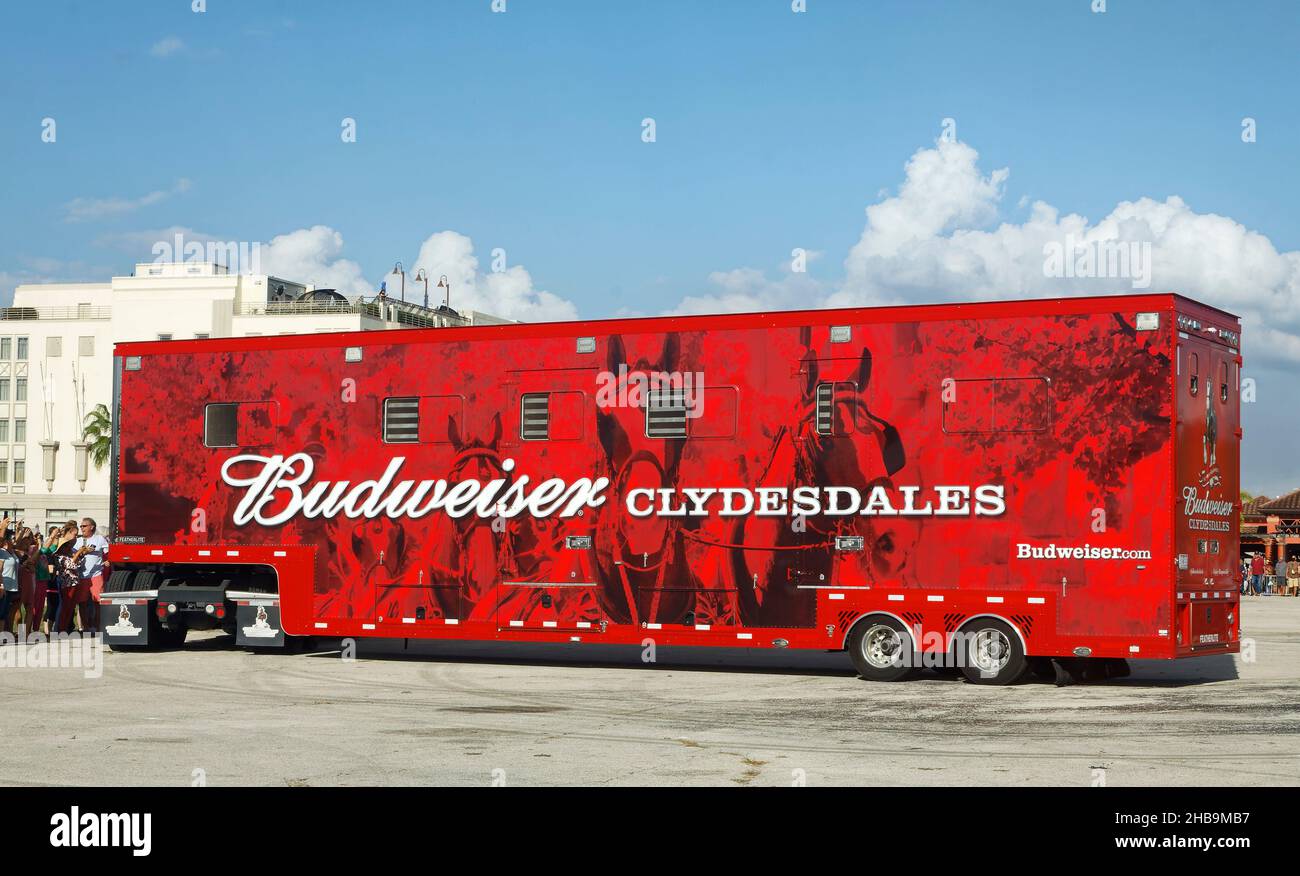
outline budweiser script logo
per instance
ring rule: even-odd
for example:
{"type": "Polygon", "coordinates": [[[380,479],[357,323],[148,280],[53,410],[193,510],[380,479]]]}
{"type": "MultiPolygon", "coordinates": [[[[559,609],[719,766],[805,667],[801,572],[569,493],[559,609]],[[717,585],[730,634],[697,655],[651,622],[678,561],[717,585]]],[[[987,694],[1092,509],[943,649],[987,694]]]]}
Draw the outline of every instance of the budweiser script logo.
{"type": "Polygon", "coordinates": [[[1187,517],[1196,514],[1206,514],[1216,516],[1230,516],[1234,510],[1234,503],[1230,501],[1213,499],[1208,489],[1203,498],[1195,487],[1189,486],[1183,489],[1182,495],[1185,502],[1184,512],[1187,517]]]}
{"type": "MultiPolygon", "coordinates": [[[[305,452],[287,456],[239,455],[226,460],[220,473],[225,484],[246,490],[234,513],[235,525],[278,526],[295,517],[419,518],[438,510],[456,519],[473,513],[482,518],[510,518],[526,513],[536,517],[570,517],[604,504],[609,478],[581,478],[571,483],[555,477],[533,485],[528,475],[488,480],[397,480],[406,458],[394,457],[378,481],[311,481],[315,463],[305,452]]],[[[1001,485],[975,486],[898,487],[894,492],[880,486],[864,492],[850,487],[740,488],[632,489],[626,494],[626,511],[633,516],[708,516],[712,504],[720,515],[790,516],[833,515],[986,516],[1003,514],[1005,504],[1001,485]]],[[[514,459],[501,461],[501,470],[508,475],[515,469],[514,459]]]]}

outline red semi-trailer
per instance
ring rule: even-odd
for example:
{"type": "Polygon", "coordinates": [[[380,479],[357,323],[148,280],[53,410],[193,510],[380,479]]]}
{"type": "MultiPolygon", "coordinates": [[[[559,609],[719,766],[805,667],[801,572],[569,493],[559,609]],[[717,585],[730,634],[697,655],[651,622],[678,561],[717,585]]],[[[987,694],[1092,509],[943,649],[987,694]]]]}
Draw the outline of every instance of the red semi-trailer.
{"type": "Polygon", "coordinates": [[[848,650],[863,678],[892,681],[930,664],[983,683],[1010,683],[1030,672],[1119,672],[1125,658],[1179,658],[1239,651],[1239,320],[1177,294],[1161,294],[118,344],[115,352],[112,575],[102,598],[107,640],[115,649],[180,643],[188,628],[221,626],[250,648],[284,646],[287,636],[379,637],[848,650]]]}

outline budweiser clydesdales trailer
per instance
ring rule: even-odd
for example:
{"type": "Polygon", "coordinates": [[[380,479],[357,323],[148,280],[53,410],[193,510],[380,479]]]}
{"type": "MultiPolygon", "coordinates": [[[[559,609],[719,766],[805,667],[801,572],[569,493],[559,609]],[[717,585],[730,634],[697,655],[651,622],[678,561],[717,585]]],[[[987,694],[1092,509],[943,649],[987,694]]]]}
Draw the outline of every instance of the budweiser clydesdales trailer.
{"type": "Polygon", "coordinates": [[[249,648],[284,646],[287,637],[364,637],[847,649],[865,679],[898,680],[931,663],[984,683],[1009,683],[1029,672],[1120,672],[1125,658],[1178,658],[1238,651],[1239,320],[1176,294],[1145,295],[118,344],[115,354],[112,570],[103,598],[107,640],[115,649],[179,643],[188,629],[220,626],[249,648]]]}

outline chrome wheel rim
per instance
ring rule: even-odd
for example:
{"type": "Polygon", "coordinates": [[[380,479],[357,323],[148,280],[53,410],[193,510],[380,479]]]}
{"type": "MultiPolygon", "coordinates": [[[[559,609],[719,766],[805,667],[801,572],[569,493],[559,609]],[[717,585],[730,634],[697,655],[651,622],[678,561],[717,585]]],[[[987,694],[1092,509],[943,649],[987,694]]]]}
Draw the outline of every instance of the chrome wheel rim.
{"type": "Polygon", "coordinates": [[[884,669],[897,665],[902,649],[901,637],[896,629],[884,624],[875,624],[868,629],[862,639],[861,651],[866,662],[873,668],[884,669]]]}
{"type": "Polygon", "coordinates": [[[991,677],[999,674],[1009,663],[1011,655],[1011,643],[1004,633],[996,629],[985,629],[980,631],[973,637],[970,648],[971,664],[983,674],[991,677]]]}

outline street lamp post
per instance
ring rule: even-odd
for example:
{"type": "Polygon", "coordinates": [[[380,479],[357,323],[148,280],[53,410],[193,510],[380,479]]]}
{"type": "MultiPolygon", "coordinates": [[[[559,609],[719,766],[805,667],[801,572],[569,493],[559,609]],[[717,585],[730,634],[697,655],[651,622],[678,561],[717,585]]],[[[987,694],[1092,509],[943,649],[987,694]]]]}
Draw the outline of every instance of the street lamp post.
{"type": "Polygon", "coordinates": [[[399,260],[394,266],[393,273],[401,274],[401,301],[405,304],[405,284],[406,274],[402,264],[399,260]]]}
{"type": "Polygon", "coordinates": [[[429,278],[424,268],[419,268],[414,278],[417,282],[422,280],[424,284],[424,301],[423,305],[425,309],[428,309],[429,302],[428,298],[429,278]]]}
{"type": "Polygon", "coordinates": [[[449,309],[450,289],[450,285],[446,275],[442,275],[437,285],[437,288],[445,289],[445,298],[444,303],[449,309]]]}

